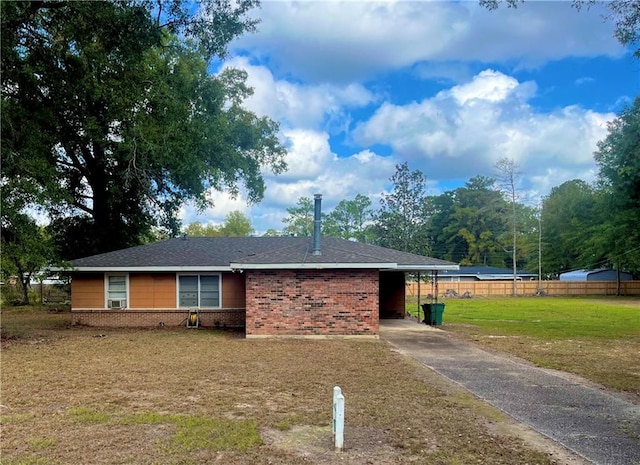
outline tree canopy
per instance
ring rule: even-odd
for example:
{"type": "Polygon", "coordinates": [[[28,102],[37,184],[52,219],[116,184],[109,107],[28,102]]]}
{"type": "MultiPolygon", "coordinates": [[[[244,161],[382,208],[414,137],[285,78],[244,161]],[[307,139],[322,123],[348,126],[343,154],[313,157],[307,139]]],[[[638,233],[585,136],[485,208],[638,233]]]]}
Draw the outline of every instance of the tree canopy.
{"type": "Polygon", "coordinates": [[[390,180],[393,184],[392,192],[383,194],[380,203],[380,208],[374,216],[374,221],[378,245],[380,245],[398,250],[427,255],[430,251],[430,242],[427,225],[431,215],[431,199],[427,196],[426,187],[426,176],[419,170],[411,171],[406,163],[396,165],[396,171],[390,180]]]}
{"type": "Polygon", "coordinates": [[[500,239],[504,234],[506,225],[505,216],[507,205],[500,192],[493,188],[495,182],[493,178],[477,176],[470,179],[465,186],[439,196],[433,202],[436,207],[430,225],[431,235],[434,239],[433,249],[443,252],[443,257],[456,261],[464,265],[472,265],[505,266],[503,254],[497,252],[502,249],[500,239]]]}
{"type": "Polygon", "coordinates": [[[594,229],[589,248],[593,256],[601,256],[613,265],[636,271],[640,271],[640,189],[640,97],[635,99],[634,103],[623,111],[620,116],[608,124],[608,136],[598,143],[598,149],[594,156],[599,168],[599,181],[602,193],[601,215],[606,215],[608,221],[599,223],[594,229]]]}
{"type": "Polygon", "coordinates": [[[282,220],[286,225],[283,230],[283,235],[290,236],[308,237],[313,235],[314,225],[314,201],[308,197],[302,197],[298,199],[296,206],[287,208],[288,216],[282,220]]]}
{"type": "Polygon", "coordinates": [[[191,223],[184,228],[183,232],[189,236],[196,237],[244,237],[251,236],[254,232],[250,219],[240,211],[232,211],[226,216],[223,225],[204,225],[199,222],[195,222],[191,223]]]}
{"type": "Polygon", "coordinates": [[[243,185],[251,202],[261,200],[265,188],[261,170],[267,168],[277,173],[285,169],[284,150],[277,137],[278,124],[243,109],[242,102],[250,93],[244,72],[230,69],[213,76],[208,69],[211,59],[224,56],[229,40],[256,27],[245,14],[258,3],[252,0],[199,2],[195,13],[192,2],[178,1],[165,2],[139,1],[119,2],[2,2],[2,188],[10,197],[25,196],[49,214],[55,231],[77,247],[65,251],[65,259],[112,250],[140,243],[155,225],[175,235],[179,230],[178,207],[188,199],[203,207],[209,204],[208,190],[217,189],[236,194],[243,185]]]}
{"type": "Polygon", "coordinates": [[[52,253],[51,240],[43,227],[38,225],[29,215],[11,210],[3,213],[0,231],[2,253],[0,256],[2,280],[12,277],[16,277],[20,286],[22,295],[22,303],[29,304],[29,295],[28,290],[32,279],[42,268],[51,263],[53,258],[52,253]]]}
{"type": "Polygon", "coordinates": [[[357,194],[353,200],[341,200],[331,212],[327,214],[323,227],[326,235],[348,239],[353,239],[364,243],[369,242],[368,233],[373,211],[371,208],[371,200],[367,197],[361,194],[357,194]]]}
{"type": "Polygon", "coordinates": [[[543,201],[542,217],[543,269],[552,270],[555,275],[575,269],[577,264],[590,268],[595,264],[593,258],[589,264],[581,257],[586,241],[589,237],[596,222],[597,195],[593,187],[584,181],[576,179],[564,183],[552,189],[550,194],[543,201]]]}

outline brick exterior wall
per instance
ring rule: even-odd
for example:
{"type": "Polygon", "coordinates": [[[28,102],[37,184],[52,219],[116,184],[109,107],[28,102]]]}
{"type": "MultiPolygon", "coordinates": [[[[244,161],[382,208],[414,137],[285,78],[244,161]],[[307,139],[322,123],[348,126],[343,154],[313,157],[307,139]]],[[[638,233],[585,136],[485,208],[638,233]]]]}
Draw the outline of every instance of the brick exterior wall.
{"type": "Polygon", "coordinates": [[[262,271],[246,270],[246,337],[277,336],[364,336],[377,337],[379,333],[379,274],[377,270],[269,270],[262,271]]]}
{"type": "MultiPolygon", "coordinates": [[[[122,310],[72,310],[72,318],[74,324],[102,327],[172,327],[185,326],[188,315],[188,310],[164,310],[150,309],[146,310],[134,309],[124,309],[122,310]]],[[[245,324],[245,309],[199,310],[200,323],[201,327],[217,328],[243,328],[245,324]]]]}

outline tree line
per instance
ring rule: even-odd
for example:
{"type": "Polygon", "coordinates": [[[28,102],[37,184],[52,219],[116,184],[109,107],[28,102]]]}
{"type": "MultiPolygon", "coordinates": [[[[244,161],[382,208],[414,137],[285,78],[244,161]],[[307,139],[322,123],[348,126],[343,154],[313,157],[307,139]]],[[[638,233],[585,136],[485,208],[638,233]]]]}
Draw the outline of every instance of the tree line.
{"type": "MultiPolygon", "coordinates": [[[[591,184],[579,179],[573,179],[553,188],[539,205],[532,206],[520,201],[516,183],[522,174],[513,160],[501,158],[496,165],[496,177],[474,176],[461,187],[436,195],[427,195],[427,177],[419,170],[411,170],[407,163],[397,165],[390,192],[381,194],[379,206],[374,208],[371,199],[361,194],[350,200],[341,200],[332,212],[323,214],[323,234],[355,240],[452,261],[467,266],[480,265],[516,268],[538,273],[541,269],[542,278],[553,279],[563,272],[584,268],[608,267],[640,274],[640,97],[609,124],[607,137],[598,143],[594,157],[599,169],[597,180],[591,184]]],[[[313,204],[311,198],[303,197],[288,212],[282,231],[268,231],[268,235],[289,235],[310,236],[313,230],[313,204]]]]}
{"type": "MultiPolygon", "coordinates": [[[[598,143],[594,157],[599,169],[597,180],[592,184],[580,179],[573,179],[553,188],[536,206],[519,201],[518,182],[522,174],[513,160],[503,158],[496,163],[496,177],[474,176],[461,187],[436,195],[427,195],[427,176],[419,170],[411,170],[407,163],[398,164],[391,179],[391,191],[382,193],[377,207],[367,195],[357,194],[354,198],[340,200],[333,210],[322,213],[322,235],[344,238],[452,261],[464,266],[482,266],[513,267],[535,273],[542,271],[542,278],[553,279],[563,272],[584,268],[609,267],[640,274],[640,97],[609,124],[607,137],[598,143]]],[[[314,224],[314,203],[311,197],[300,197],[295,206],[289,207],[281,230],[269,229],[264,236],[312,236],[314,224]]],[[[234,235],[252,231],[249,219],[236,212],[213,235],[225,230],[235,231],[234,235]],[[232,227],[244,223],[244,229],[232,227]]]]}

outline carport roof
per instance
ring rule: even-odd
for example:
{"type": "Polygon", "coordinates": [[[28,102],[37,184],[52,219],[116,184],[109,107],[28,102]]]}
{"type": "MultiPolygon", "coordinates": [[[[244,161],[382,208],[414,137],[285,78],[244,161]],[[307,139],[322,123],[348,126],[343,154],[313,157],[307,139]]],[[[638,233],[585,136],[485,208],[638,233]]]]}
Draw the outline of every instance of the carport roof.
{"type": "Polygon", "coordinates": [[[353,268],[408,271],[443,270],[458,270],[458,265],[451,262],[338,238],[323,237],[321,241],[321,255],[313,255],[313,240],[309,237],[182,237],[79,259],[71,261],[72,268],[77,271],[214,271],[260,269],[298,269],[353,268]]]}
{"type": "MultiPolygon", "coordinates": [[[[513,269],[503,268],[488,266],[460,266],[458,271],[445,270],[439,276],[462,277],[472,277],[481,280],[488,280],[513,279],[513,269]]],[[[537,274],[527,272],[523,270],[517,270],[516,274],[518,278],[533,278],[537,277],[537,274]]]]}

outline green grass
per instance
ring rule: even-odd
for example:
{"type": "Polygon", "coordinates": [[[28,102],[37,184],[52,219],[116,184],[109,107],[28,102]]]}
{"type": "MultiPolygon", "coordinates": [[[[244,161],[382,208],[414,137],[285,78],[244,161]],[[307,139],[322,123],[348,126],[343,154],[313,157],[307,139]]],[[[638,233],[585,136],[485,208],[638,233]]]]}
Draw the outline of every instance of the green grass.
{"type": "Polygon", "coordinates": [[[73,421],[82,424],[102,424],[106,423],[110,421],[110,417],[106,414],[87,407],[76,407],[68,410],[68,414],[72,417],[73,421]]]}
{"type": "MultiPolygon", "coordinates": [[[[574,338],[587,339],[614,339],[630,337],[640,334],[640,307],[626,306],[610,303],[611,299],[545,297],[541,298],[528,298],[491,298],[449,299],[445,301],[445,310],[443,318],[445,324],[471,324],[482,330],[498,335],[514,335],[529,336],[546,340],[574,338]]],[[[408,304],[407,309],[415,315],[416,304],[408,304]]]]}
{"type": "Polygon", "coordinates": [[[550,465],[552,460],[510,430],[511,420],[500,416],[473,398],[461,396],[459,390],[428,369],[392,350],[384,341],[319,340],[246,340],[231,334],[207,330],[131,329],[98,328],[70,325],[71,313],[52,314],[36,309],[2,309],[2,403],[0,412],[2,465],[122,464],[157,465],[215,463],[268,465],[375,463],[413,464],[488,463],[499,465],[522,463],[550,465]],[[331,395],[336,384],[347,394],[348,424],[343,454],[334,454],[331,439],[331,395]]]}
{"type": "Polygon", "coordinates": [[[45,306],[6,307],[3,304],[1,316],[0,339],[4,340],[12,340],[31,339],[44,337],[48,338],[58,335],[60,331],[70,326],[71,322],[71,312],[53,313],[45,306]]]}
{"type": "Polygon", "coordinates": [[[178,414],[165,414],[154,412],[137,413],[132,415],[119,416],[115,414],[109,414],[87,407],[70,408],[67,412],[75,423],[83,424],[132,425],[155,425],[162,424],[175,426],[175,432],[172,439],[173,445],[191,451],[202,449],[208,449],[218,451],[228,450],[245,451],[261,445],[262,441],[255,421],[235,420],[221,418],[178,414]]]}
{"type": "MultiPolygon", "coordinates": [[[[477,297],[469,299],[446,299],[442,328],[472,342],[491,349],[509,353],[530,361],[539,366],[574,373],[593,381],[618,390],[640,395],[640,360],[637,355],[640,351],[640,298],[592,297],[512,297],[491,298],[477,297]]],[[[417,308],[416,302],[409,302],[406,309],[415,315],[417,308]]]]}
{"type": "Polygon", "coordinates": [[[33,438],[29,440],[29,446],[33,449],[37,450],[50,448],[56,446],[56,440],[49,438],[33,438]]]}

